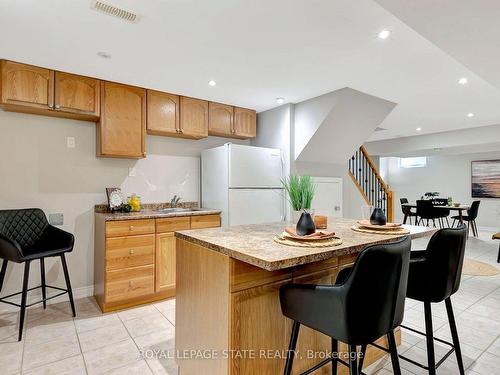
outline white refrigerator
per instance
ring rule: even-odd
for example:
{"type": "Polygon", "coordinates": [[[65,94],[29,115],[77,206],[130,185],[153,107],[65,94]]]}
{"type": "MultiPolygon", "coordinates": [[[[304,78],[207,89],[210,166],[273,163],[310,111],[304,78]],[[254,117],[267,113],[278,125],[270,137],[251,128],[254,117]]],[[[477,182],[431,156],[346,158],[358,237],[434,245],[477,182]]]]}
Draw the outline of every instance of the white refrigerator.
{"type": "Polygon", "coordinates": [[[282,181],[284,174],[284,167],[280,149],[266,148],[228,143],[222,146],[202,151],[201,158],[201,198],[203,206],[222,210],[221,216],[222,226],[276,222],[285,220],[285,199],[282,181]]]}

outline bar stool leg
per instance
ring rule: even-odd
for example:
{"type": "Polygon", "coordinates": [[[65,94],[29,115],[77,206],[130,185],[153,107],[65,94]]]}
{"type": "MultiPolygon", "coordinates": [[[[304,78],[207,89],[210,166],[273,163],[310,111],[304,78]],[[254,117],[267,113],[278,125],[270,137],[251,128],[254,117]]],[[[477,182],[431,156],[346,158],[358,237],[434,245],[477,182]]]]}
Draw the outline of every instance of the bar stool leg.
{"type": "Polygon", "coordinates": [[[401,371],[399,361],[399,357],[397,351],[397,346],[394,334],[394,331],[392,331],[387,334],[391,359],[393,369],[393,373],[396,375],[401,375],[401,371]]]}
{"type": "Polygon", "coordinates": [[[300,327],[300,323],[294,321],[291,334],[288,351],[284,370],[284,375],[290,375],[292,370],[295,353],[296,346],[300,327]]]}
{"type": "Polygon", "coordinates": [[[46,300],[45,302],[46,296],[46,288],[45,269],[44,258],[40,258],[40,262],[41,280],[41,285],[43,304],[43,308],[46,309],[46,300]]]}
{"type": "Polygon", "coordinates": [[[71,285],[66,261],[64,254],[61,254],[61,259],[65,278],[68,294],[72,311],[73,317],[76,317],[76,314],[74,302],[71,285]]]}
{"type": "Polygon", "coordinates": [[[424,302],[425,321],[426,331],[427,354],[428,360],[428,367],[429,367],[428,371],[429,375],[436,375],[435,356],[434,350],[433,333],[433,328],[431,310],[431,302],[424,302]]]}
{"type": "Polygon", "coordinates": [[[0,273],[0,292],[1,292],[3,285],[4,280],[6,272],[7,266],[8,261],[5,259],[3,259],[2,265],[0,273]]]}
{"type": "Polygon", "coordinates": [[[465,375],[464,367],[463,362],[459,339],[455,320],[452,306],[451,299],[447,298],[445,302],[449,323],[453,343],[455,350],[457,361],[460,373],[460,375],[465,375]]]}
{"type": "Polygon", "coordinates": [[[367,345],[362,345],[360,351],[359,356],[358,371],[360,375],[362,372],[363,367],[364,359],[366,352],[367,345]]]}
{"type": "Polygon", "coordinates": [[[28,283],[29,279],[30,261],[26,261],[25,264],[22,295],[21,301],[21,305],[19,327],[18,341],[22,340],[23,329],[24,325],[26,307],[27,297],[28,283]]]}
{"type": "Polygon", "coordinates": [[[349,374],[352,375],[359,375],[358,373],[357,354],[357,350],[356,345],[349,345],[349,365],[350,370],[349,374]]]}
{"type": "Polygon", "coordinates": [[[338,369],[338,359],[339,355],[338,350],[338,342],[336,339],[332,338],[331,340],[332,352],[332,359],[333,357],[332,364],[332,375],[337,375],[338,369]]]}

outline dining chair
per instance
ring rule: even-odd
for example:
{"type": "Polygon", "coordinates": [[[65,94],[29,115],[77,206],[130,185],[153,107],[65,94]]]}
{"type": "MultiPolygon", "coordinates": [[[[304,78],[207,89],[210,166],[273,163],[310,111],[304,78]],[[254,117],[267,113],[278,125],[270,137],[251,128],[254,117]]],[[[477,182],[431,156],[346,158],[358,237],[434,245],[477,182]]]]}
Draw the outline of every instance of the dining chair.
{"type": "Polygon", "coordinates": [[[344,269],[340,272],[334,285],[288,284],[280,287],[280,298],[282,313],[293,321],[292,330],[284,372],[285,375],[291,375],[300,326],[303,325],[331,337],[332,355],[302,374],[308,374],[332,362],[332,374],[336,374],[338,362],[350,368],[350,375],[360,375],[367,346],[373,343],[382,336],[387,336],[394,374],[401,375],[394,331],[401,324],[403,317],[410,255],[411,241],[407,236],[397,242],[370,246],[359,254],[353,267],[344,269]],[[348,344],[349,356],[348,363],[338,356],[338,341],[348,344]],[[357,346],[362,346],[358,359],[357,346]]]}
{"type": "Polygon", "coordinates": [[[418,220],[416,212],[413,212],[410,207],[405,206],[403,205],[408,203],[408,199],[406,198],[400,198],[400,201],[403,215],[404,215],[403,223],[406,224],[407,219],[409,218],[409,223],[412,224],[412,222],[411,218],[414,217],[414,222],[416,226],[417,224],[417,220],[418,220]]]}
{"type": "Polygon", "coordinates": [[[426,226],[428,226],[431,220],[434,227],[436,227],[436,219],[439,219],[439,214],[433,204],[431,200],[417,200],[417,208],[416,213],[418,217],[417,225],[421,225],[419,224],[424,222],[422,221],[426,219],[426,226]]]}
{"type": "MultiPolygon", "coordinates": [[[[478,211],[480,203],[480,200],[477,200],[472,203],[470,207],[467,211],[467,215],[463,215],[462,219],[463,221],[468,223],[468,233],[472,228],[472,232],[475,237],[478,237],[478,231],[476,221],[478,215],[478,211]]],[[[460,220],[460,216],[456,215],[458,216],[453,216],[452,219],[454,220],[452,226],[454,227],[456,222],[460,220]]]]}

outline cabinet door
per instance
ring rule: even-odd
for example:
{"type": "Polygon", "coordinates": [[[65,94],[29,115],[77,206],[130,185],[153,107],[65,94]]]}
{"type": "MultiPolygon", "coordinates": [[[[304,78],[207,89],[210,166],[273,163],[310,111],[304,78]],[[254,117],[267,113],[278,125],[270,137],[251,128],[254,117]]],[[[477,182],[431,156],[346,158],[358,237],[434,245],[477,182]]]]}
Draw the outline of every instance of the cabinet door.
{"type": "Polygon", "coordinates": [[[57,111],[73,113],[91,116],[95,117],[99,117],[100,107],[100,80],[62,72],[55,72],[55,108],[57,111]]]}
{"type": "Polygon", "coordinates": [[[209,102],[209,134],[212,135],[225,136],[229,137],[233,134],[234,130],[233,125],[233,107],[229,105],[221,104],[219,103],[209,102]]]}
{"type": "Polygon", "coordinates": [[[256,137],[256,112],[253,110],[235,107],[234,110],[234,136],[241,138],[252,138],[256,137]]]}
{"type": "Polygon", "coordinates": [[[208,101],[186,97],[180,97],[180,132],[182,136],[199,139],[200,138],[208,137],[208,101]]]}
{"type": "Polygon", "coordinates": [[[144,148],[145,132],[146,104],[146,90],[139,88],[111,82],[102,82],[101,93],[101,113],[100,122],[98,125],[98,145],[100,152],[100,156],[134,158],[140,158],[145,156],[144,148]]]}
{"type": "Polygon", "coordinates": [[[175,272],[176,262],[176,241],[174,232],[167,233],[156,234],[156,292],[159,292],[175,288],[176,276],[175,272]]]}
{"type": "Polygon", "coordinates": [[[147,131],[149,134],[162,135],[178,135],[180,130],[179,125],[179,96],[152,90],[147,90],[147,131]]]}
{"type": "Polygon", "coordinates": [[[1,100],[3,104],[9,104],[40,109],[51,109],[54,104],[54,71],[33,66],[2,60],[1,63],[1,76],[2,86],[1,91],[2,95],[1,100]]]}

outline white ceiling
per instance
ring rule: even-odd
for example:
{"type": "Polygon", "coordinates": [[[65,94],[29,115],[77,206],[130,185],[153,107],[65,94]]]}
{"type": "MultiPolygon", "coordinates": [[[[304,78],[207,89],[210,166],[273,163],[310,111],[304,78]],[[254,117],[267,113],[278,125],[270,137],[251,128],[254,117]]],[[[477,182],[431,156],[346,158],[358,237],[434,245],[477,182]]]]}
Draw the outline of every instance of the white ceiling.
{"type": "MultiPolygon", "coordinates": [[[[346,86],[399,104],[381,125],[388,130],[374,133],[371,140],[413,135],[418,126],[425,133],[500,123],[500,91],[492,77],[466,61],[460,63],[372,0],[152,0],[146,1],[110,0],[115,4],[137,12],[143,17],[138,24],[132,24],[92,11],[87,0],[0,0],[0,57],[82,74],[253,108],[262,111],[277,106],[275,98],[279,96],[296,103],[346,86]],[[377,33],[384,28],[390,29],[393,35],[387,40],[377,39],[377,33]],[[106,60],[95,55],[99,50],[112,54],[112,59],[106,60]],[[456,80],[465,75],[470,83],[464,87],[458,85],[456,80]],[[207,83],[211,78],[217,81],[217,87],[209,87],[207,83]],[[472,111],[477,115],[471,119],[465,115],[472,111]]],[[[498,49],[500,36],[498,32],[484,41],[484,46],[498,49]]],[[[400,3],[424,8],[432,1],[408,0],[400,3]]],[[[500,2],[483,0],[477,4],[497,4],[489,12],[500,9],[500,2]]],[[[421,22],[434,18],[421,12],[421,22]]],[[[466,51],[471,51],[473,40],[467,40],[466,51]]],[[[440,33],[440,23],[429,28],[440,33]]],[[[467,2],[448,0],[450,4],[467,2]]],[[[399,2],[379,0],[385,4],[399,2]]],[[[498,69],[490,69],[494,76],[498,69]]]]}

